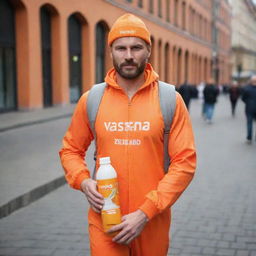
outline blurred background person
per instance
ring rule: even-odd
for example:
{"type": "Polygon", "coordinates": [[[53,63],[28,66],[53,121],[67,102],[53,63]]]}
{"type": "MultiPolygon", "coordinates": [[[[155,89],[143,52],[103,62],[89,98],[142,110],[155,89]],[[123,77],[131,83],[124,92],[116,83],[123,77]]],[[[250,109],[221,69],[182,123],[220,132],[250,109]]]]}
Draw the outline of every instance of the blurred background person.
{"type": "Polygon", "coordinates": [[[228,93],[229,91],[229,97],[231,105],[231,111],[233,118],[235,115],[235,111],[238,99],[239,99],[241,92],[240,86],[239,85],[237,81],[233,81],[230,87],[228,93]]]}
{"type": "Polygon", "coordinates": [[[192,91],[191,85],[188,84],[186,80],[178,89],[178,91],[181,95],[183,99],[188,110],[189,110],[189,107],[190,101],[192,97],[193,92],[192,91]]]}
{"type": "Polygon", "coordinates": [[[217,98],[219,93],[218,89],[215,84],[214,79],[210,78],[205,87],[203,93],[204,97],[204,101],[203,110],[204,116],[207,123],[210,124],[212,123],[212,120],[215,104],[217,102],[217,98]]]}
{"type": "Polygon", "coordinates": [[[252,143],[253,123],[253,119],[255,119],[256,117],[256,75],[253,75],[251,78],[249,85],[245,86],[245,87],[242,92],[242,100],[244,101],[245,105],[245,112],[247,120],[247,135],[246,140],[247,138],[247,143],[250,144],[252,143]]]}

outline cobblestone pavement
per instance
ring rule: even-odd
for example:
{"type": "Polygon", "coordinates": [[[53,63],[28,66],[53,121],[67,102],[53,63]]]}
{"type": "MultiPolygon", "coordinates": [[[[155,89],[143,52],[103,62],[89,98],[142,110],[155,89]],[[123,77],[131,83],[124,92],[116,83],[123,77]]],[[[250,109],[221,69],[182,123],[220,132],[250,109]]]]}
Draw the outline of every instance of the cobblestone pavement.
{"type": "MultiPolygon", "coordinates": [[[[256,175],[256,143],[248,146],[245,142],[245,119],[243,115],[243,104],[239,102],[237,115],[234,119],[230,115],[230,107],[226,98],[221,97],[216,107],[215,117],[212,125],[205,124],[200,115],[201,107],[199,100],[192,102],[191,111],[198,153],[198,166],[197,173],[192,183],[182,196],[173,207],[173,216],[171,234],[172,239],[169,256],[210,255],[214,256],[218,255],[223,256],[227,255],[238,256],[256,256],[256,185],[255,181],[256,175]]],[[[88,206],[82,194],[69,188],[65,185],[37,201],[0,220],[0,256],[35,256],[39,255],[46,256],[84,256],[90,255],[89,249],[86,214],[88,206]]]]}

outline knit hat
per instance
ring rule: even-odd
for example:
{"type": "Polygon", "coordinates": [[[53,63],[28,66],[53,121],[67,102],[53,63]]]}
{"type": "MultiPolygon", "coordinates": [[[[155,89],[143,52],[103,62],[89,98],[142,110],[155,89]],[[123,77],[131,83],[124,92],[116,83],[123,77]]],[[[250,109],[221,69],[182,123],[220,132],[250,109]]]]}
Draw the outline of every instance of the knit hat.
{"type": "Polygon", "coordinates": [[[109,33],[108,38],[108,44],[110,47],[114,40],[115,40],[122,37],[138,37],[142,39],[148,43],[149,44],[151,44],[150,34],[144,22],[139,18],[132,14],[128,13],[127,13],[117,19],[115,23],[113,25],[109,33]]]}

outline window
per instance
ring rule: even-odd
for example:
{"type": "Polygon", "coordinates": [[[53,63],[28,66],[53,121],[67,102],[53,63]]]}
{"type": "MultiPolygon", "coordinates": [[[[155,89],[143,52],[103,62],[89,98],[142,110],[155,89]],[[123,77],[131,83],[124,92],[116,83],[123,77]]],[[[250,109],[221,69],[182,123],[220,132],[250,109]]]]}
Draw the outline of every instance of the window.
{"type": "Polygon", "coordinates": [[[184,1],[182,4],[182,29],[184,29],[185,31],[186,27],[186,4],[184,1]]]}
{"type": "Polygon", "coordinates": [[[179,12],[178,7],[178,0],[175,0],[174,3],[174,25],[177,26],[178,26],[178,13],[179,15],[178,10],[179,12]]]}
{"type": "Polygon", "coordinates": [[[106,30],[104,24],[100,23],[99,22],[96,26],[96,79],[96,83],[100,83],[104,81],[105,73],[105,59],[106,41],[106,30]]]}
{"type": "Polygon", "coordinates": [[[170,0],[166,0],[166,21],[169,22],[170,22],[170,0]]]}
{"type": "Polygon", "coordinates": [[[15,49],[16,45],[15,40],[15,23],[14,10],[8,1],[0,1],[0,112],[5,111],[12,110],[16,108],[16,74],[15,65],[16,67],[15,58],[15,49]]]}
{"type": "Polygon", "coordinates": [[[154,11],[153,0],[149,0],[149,11],[152,15],[154,11]]]}
{"type": "Polygon", "coordinates": [[[77,102],[81,94],[82,88],[82,82],[81,67],[82,59],[81,61],[82,53],[82,46],[81,48],[82,42],[81,43],[82,38],[81,29],[82,26],[79,20],[74,13],[73,15],[69,17],[68,23],[68,27],[69,49],[69,68],[70,78],[69,82],[70,88],[70,102],[73,103],[77,102]]]}
{"type": "Polygon", "coordinates": [[[42,7],[40,11],[41,27],[41,43],[42,57],[42,61],[43,91],[43,103],[45,107],[53,105],[52,104],[52,78],[51,69],[52,71],[51,64],[51,52],[52,54],[51,47],[51,15],[47,7],[42,7]]]}
{"type": "Polygon", "coordinates": [[[158,15],[161,19],[162,15],[162,0],[158,0],[158,15]]]}

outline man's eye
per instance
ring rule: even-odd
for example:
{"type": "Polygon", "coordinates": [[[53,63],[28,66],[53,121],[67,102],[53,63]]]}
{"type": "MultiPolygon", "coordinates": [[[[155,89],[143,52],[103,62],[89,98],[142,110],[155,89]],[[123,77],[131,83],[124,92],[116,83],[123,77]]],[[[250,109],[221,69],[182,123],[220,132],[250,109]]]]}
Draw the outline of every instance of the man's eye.
{"type": "Polygon", "coordinates": [[[143,48],[140,46],[135,46],[131,48],[134,50],[141,50],[143,48]]]}

